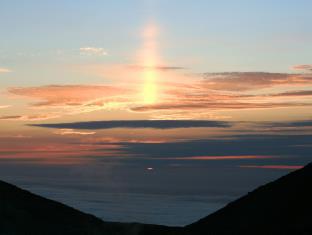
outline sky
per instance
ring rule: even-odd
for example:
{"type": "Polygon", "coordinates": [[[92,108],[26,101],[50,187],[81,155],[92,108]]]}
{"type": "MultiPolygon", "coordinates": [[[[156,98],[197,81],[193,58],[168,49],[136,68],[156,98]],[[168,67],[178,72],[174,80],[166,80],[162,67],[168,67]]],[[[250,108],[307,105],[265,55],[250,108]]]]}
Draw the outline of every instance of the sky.
{"type": "Polygon", "coordinates": [[[184,225],[210,213],[251,189],[301,167],[311,161],[312,105],[312,31],[310,26],[312,2],[307,0],[261,0],[214,1],[158,0],[86,1],[80,0],[34,1],[3,0],[0,6],[0,177],[37,193],[69,204],[107,220],[130,221],[176,225],[184,225]]]}

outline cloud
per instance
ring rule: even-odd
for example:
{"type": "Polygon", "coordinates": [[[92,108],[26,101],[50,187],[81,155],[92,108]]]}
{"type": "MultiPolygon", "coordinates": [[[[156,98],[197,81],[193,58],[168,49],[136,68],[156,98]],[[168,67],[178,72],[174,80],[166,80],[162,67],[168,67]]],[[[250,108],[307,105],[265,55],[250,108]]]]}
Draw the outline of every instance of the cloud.
{"type": "Polygon", "coordinates": [[[103,49],[105,48],[93,47],[83,47],[78,50],[80,50],[80,54],[82,55],[86,55],[91,56],[89,55],[103,56],[107,55],[107,52],[103,49]]]}
{"type": "Polygon", "coordinates": [[[272,127],[285,128],[295,128],[304,127],[309,128],[307,127],[312,127],[312,120],[301,120],[303,121],[299,121],[283,122],[267,122],[259,123],[258,125],[262,127],[269,127],[274,128],[272,127]]]}
{"type": "Polygon", "coordinates": [[[0,109],[2,109],[7,108],[12,106],[9,105],[0,105],[0,109]]]}
{"type": "Polygon", "coordinates": [[[216,114],[211,111],[204,111],[202,110],[198,112],[192,112],[185,110],[180,111],[178,110],[167,110],[169,111],[162,112],[156,113],[158,112],[153,112],[151,116],[154,117],[151,119],[160,120],[198,120],[202,119],[211,120],[222,120],[232,118],[229,116],[216,114]]]}
{"type": "Polygon", "coordinates": [[[36,162],[46,164],[60,164],[62,165],[70,163],[71,164],[83,164],[89,162],[93,160],[90,156],[96,157],[115,156],[122,156],[123,154],[121,150],[120,152],[117,145],[106,145],[104,149],[103,145],[99,150],[98,146],[92,146],[85,144],[73,144],[53,142],[46,142],[40,138],[32,139],[32,141],[15,141],[13,146],[4,144],[0,141],[0,160],[16,161],[20,160],[24,160],[30,163],[34,163],[36,162]]]}
{"type": "Polygon", "coordinates": [[[29,135],[20,134],[16,134],[14,135],[0,135],[0,139],[8,140],[9,139],[28,139],[33,137],[29,135]]]}
{"type": "Polygon", "coordinates": [[[196,120],[123,120],[125,121],[119,120],[114,121],[98,121],[82,122],[66,123],[44,124],[34,124],[29,126],[45,127],[49,128],[84,129],[88,129],[92,130],[101,129],[124,128],[145,128],[162,129],[185,128],[207,127],[226,128],[232,125],[228,122],[218,121],[196,120]]]}
{"type": "Polygon", "coordinates": [[[30,107],[38,109],[47,109],[47,112],[51,113],[52,112],[59,116],[80,114],[100,110],[119,110],[123,109],[126,110],[131,101],[131,96],[132,94],[130,89],[116,86],[100,85],[48,85],[50,86],[28,87],[20,87],[8,88],[9,94],[30,98],[36,100],[36,102],[30,104],[30,107]]]}
{"type": "MultiPolygon", "coordinates": [[[[188,140],[177,142],[153,143],[154,144],[142,143],[131,143],[123,144],[123,150],[127,151],[128,154],[135,156],[142,156],[156,158],[162,158],[165,160],[168,158],[188,158],[196,156],[200,156],[197,160],[211,156],[263,156],[270,156],[275,162],[285,160],[289,162],[292,156],[298,158],[309,160],[311,155],[312,145],[311,146],[312,137],[310,134],[304,135],[297,134],[293,135],[273,134],[254,134],[228,135],[223,138],[222,137],[211,139],[202,139],[188,140]]],[[[269,158],[265,159],[255,159],[248,159],[250,160],[264,160],[268,163],[269,158]]],[[[232,159],[233,160],[241,160],[239,159],[232,159]]],[[[257,162],[253,162],[254,165],[257,162]]]]}
{"type": "Polygon", "coordinates": [[[239,102],[234,100],[226,102],[222,101],[220,102],[194,102],[190,101],[186,102],[169,102],[152,105],[145,105],[133,107],[132,106],[131,111],[138,112],[148,112],[163,111],[178,110],[176,111],[187,110],[191,111],[193,110],[204,111],[208,109],[211,111],[231,109],[231,110],[242,109],[258,109],[281,108],[307,106],[312,106],[312,104],[308,103],[292,103],[284,102],[276,103],[272,102],[272,103],[268,102],[264,103],[246,102],[239,102]]]}
{"type": "Polygon", "coordinates": [[[275,86],[279,86],[283,85],[288,86],[297,86],[312,85],[312,75],[306,74],[297,74],[277,73],[255,72],[230,72],[226,73],[206,73],[203,75],[205,80],[203,83],[207,88],[215,90],[234,91],[245,91],[258,89],[269,88],[275,86]]]}
{"type": "Polygon", "coordinates": [[[305,167],[302,165],[240,165],[241,168],[254,168],[265,169],[269,169],[286,170],[295,170],[305,167]]]}
{"type": "Polygon", "coordinates": [[[166,158],[168,160],[199,160],[203,161],[216,160],[236,160],[253,159],[267,159],[274,158],[271,156],[266,156],[248,155],[232,155],[230,156],[196,156],[184,157],[166,158]]]}
{"type": "Polygon", "coordinates": [[[182,70],[186,69],[185,67],[175,66],[164,66],[160,65],[156,66],[152,66],[136,65],[131,65],[127,67],[129,67],[129,68],[137,70],[146,70],[144,69],[148,70],[150,69],[162,71],[171,71],[182,70]]]}
{"type": "Polygon", "coordinates": [[[0,120],[11,120],[28,121],[32,121],[45,120],[59,117],[59,115],[53,114],[39,114],[37,115],[14,115],[0,116],[0,120]]]}
{"type": "MultiPolygon", "coordinates": [[[[304,98],[312,95],[312,90],[306,90],[311,85],[312,87],[312,75],[306,75],[274,73],[259,73],[257,72],[251,73],[236,72],[238,73],[222,73],[206,74],[204,79],[198,80],[193,80],[192,83],[179,84],[173,83],[165,83],[165,92],[166,98],[157,103],[151,104],[144,104],[134,105],[129,109],[135,112],[161,112],[162,116],[168,112],[175,112],[179,114],[183,113],[183,118],[193,117],[196,109],[196,114],[204,113],[211,116],[211,112],[221,110],[258,109],[288,108],[293,107],[310,107],[312,104],[310,100],[304,98]],[[276,86],[283,86],[280,93],[276,86]],[[305,88],[305,90],[300,89],[305,88]]],[[[170,116],[182,116],[171,113],[170,116]]]]}
{"type": "Polygon", "coordinates": [[[12,72],[10,69],[6,68],[0,67],[0,73],[8,73],[12,72]]]}
{"type": "Polygon", "coordinates": [[[162,138],[157,137],[149,138],[145,136],[140,137],[142,138],[128,136],[126,137],[93,137],[87,138],[83,140],[84,143],[88,143],[96,145],[116,144],[138,143],[150,143],[148,144],[156,143],[160,143],[173,142],[171,141],[177,142],[177,140],[173,140],[166,138],[162,137],[162,138]]]}
{"type": "Polygon", "coordinates": [[[312,96],[312,90],[304,90],[300,91],[290,91],[281,93],[271,94],[270,94],[266,96],[279,97],[295,96],[312,96]]]}
{"type": "MultiPolygon", "coordinates": [[[[144,103],[142,87],[145,83],[140,80],[134,80],[141,76],[135,72],[131,73],[128,69],[126,76],[131,80],[135,81],[131,83],[122,83],[114,85],[55,85],[35,87],[17,87],[8,89],[9,93],[38,100],[30,106],[40,108],[59,108],[58,113],[61,115],[70,115],[101,110],[119,110],[137,112],[148,112],[150,119],[222,119],[221,115],[216,112],[227,110],[254,109],[266,109],[300,107],[308,107],[312,106],[312,102],[309,98],[312,94],[312,89],[308,90],[312,84],[312,74],[261,73],[253,72],[210,73],[200,77],[180,79],[183,83],[175,80],[165,82],[163,78],[172,77],[159,75],[157,86],[158,93],[156,102],[152,104],[148,104],[144,103]],[[131,77],[134,73],[137,77],[131,77]]],[[[158,69],[168,70],[183,69],[180,67],[163,66],[158,69]]],[[[145,68],[140,66],[136,68],[143,69],[145,68]]]]}
{"type": "Polygon", "coordinates": [[[312,64],[307,64],[303,65],[296,65],[291,68],[295,70],[305,71],[312,72],[312,64]]]}
{"type": "Polygon", "coordinates": [[[71,129],[62,129],[54,131],[55,134],[62,135],[92,135],[96,133],[97,132],[91,131],[78,131],[71,129]]]}
{"type": "Polygon", "coordinates": [[[88,106],[94,105],[96,101],[103,101],[102,99],[115,97],[126,92],[126,90],[124,89],[111,86],[99,85],[49,85],[51,86],[31,87],[25,87],[9,88],[8,91],[12,94],[43,100],[42,102],[35,103],[34,106],[69,106],[90,105],[88,106]]]}

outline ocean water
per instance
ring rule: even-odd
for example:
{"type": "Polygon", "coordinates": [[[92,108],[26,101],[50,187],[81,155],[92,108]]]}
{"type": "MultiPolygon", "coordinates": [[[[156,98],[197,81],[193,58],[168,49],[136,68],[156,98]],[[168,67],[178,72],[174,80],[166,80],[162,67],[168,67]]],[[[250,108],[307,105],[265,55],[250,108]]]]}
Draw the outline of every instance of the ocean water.
{"type": "Polygon", "coordinates": [[[0,179],[7,181],[42,196],[59,201],[75,208],[94,215],[106,221],[135,222],[169,225],[184,225],[194,222],[224,206],[228,203],[258,186],[287,173],[287,171],[264,170],[254,169],[243,169],[226,165],[197,164],[180,166],[162,165],[154,166],[153,170],[148,170],[146,165],[138,164],[133,165],[125,164],[99,164],[72,166],[42,165],[34,164],[0,163],[0,179]]]}
{"type": "Polygon", "coordinates": [[[149,223],[171,225],[185,225],[209,214],[223,206],[225,202],[232,200],[229,198],[224,199],[222,203],[219,198],[211,198],[203,196],[181,195],[167,195],[147,194],[125,193],[90,192],[83,192],[75,190],[55,190],[51,194],[51,189],[44,188],[33,189],[33,191],[45,196],[65,203],[81,210],[85,212],[90,213],[106,221],[131,222],[149,223]]]}

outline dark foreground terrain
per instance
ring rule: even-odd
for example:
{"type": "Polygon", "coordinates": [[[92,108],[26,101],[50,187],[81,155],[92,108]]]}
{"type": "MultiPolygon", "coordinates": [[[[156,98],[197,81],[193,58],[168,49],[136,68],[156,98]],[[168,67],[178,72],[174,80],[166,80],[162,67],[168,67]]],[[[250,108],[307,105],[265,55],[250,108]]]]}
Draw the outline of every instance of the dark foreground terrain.
{"type": "Polygon", "coordinates": [[[190,225],[184,227],[178,228],[154,225],[148,225],[136,223],[120,223],[104,222],[96,217],[82,212],[57,202],[38,196],[7,183],[0,181],[0,234],[7,235],[23,234],[54,235],[81,235],[95,235],[99,234],[108,235],[198,235],[204,234],[207,235],[223,235],[227,234],[231,235],[258,234],[279,234],[286,235],[290,234],[301,235],[305,235],[312,234],[312,163],[303,168],[291,173],[269,184],[262,186],[245,196],[229,204],[222,209],[190,225]]]}

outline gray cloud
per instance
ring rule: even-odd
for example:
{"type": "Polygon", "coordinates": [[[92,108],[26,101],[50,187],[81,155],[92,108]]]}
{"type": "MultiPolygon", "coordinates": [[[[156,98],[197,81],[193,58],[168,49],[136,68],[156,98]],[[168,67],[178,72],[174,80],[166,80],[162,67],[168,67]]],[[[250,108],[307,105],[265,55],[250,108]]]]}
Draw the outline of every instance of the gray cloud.
{"type": "MultiPolygon", "coordinates": [[[[183,158],[183,157],[202,156],[220,156],[220,160],[224,156],[248,156],[252,155],[261,156],[284,156],[284,160],[289,161],[286,156],[301,156],[303,159],[310,158],[311,154],[312,144],[311,146],[312,136],[310,135],[283,135],[261,134],[245,134],[240,135],[232,135],[231,138],[205,139],[192,140],[181,142],[159,143],[129,143],[125,144],[123,150],[136,156],[140,155],[150,157],[154,157],[163,158],[164,160],[176,157],[183,158]]],[[[235,158],[233,161],[237,161],[235,158]]]]}
{"type": "Polygon", "coordinates": [[[312,127],[312,120],[304,120],[302,121],[283,122],[278,122],[260,123],[259,125],[264,127],[268,127],[287,128],[306,127],[312,127]]]}
{"type": "Polygon", "coordinates": [[[130,65],[129,67],[133,69],[141,70],[148,69],[152,69],[164,71],[177,70],[182,70],[186,69],[185,67],[175,66],[162,66],[162,65],[150,67],[151,66],[135,65],[130,65]]]}
{"type": "Polygon", "coordinates": [[[232,110],[241,109],[267,109],[271,108],[292,107],[296,107],[311,106],[312,104],[308,103],[293,103],[289,102],[277,103],[259,103],[237,102],[233,101],[228,103],[224,102],[198,102],[170,103],[163,103],[152,105],[147,105],[132,107],[131,110],[135,112],[149,112],[163,110],[193,110],[197,109],[198,110],[202,110],[207,109],[211,110],[234,109],[232,110]]]}
{"type": "Polygon", "coordinates": [[[50,128],[54,128],[83,129],[89,129],[93,130],[100,129],[125,128],[144,128],[163,129],[184,128],[207,127],[224,128],[231,127],[231,123],[222,121],[195,120],[123,120],[115,120],[111,121],[96,121],[82,122],[64,123],[42,124],[33,124],[29,126],[33,126],[50,128]]]}
{"type": "Polygon", "coordinates": [[[204,83],[207,88],[218,90],[233,91],[243,91],[259,89],[266,88],[274,86],[283,85],[299,86],[312,84],[312,75],[308,74],[297,74],[279,73],[257,72],[228,72],[224,73],[206,73],[203,75],[205,79],[204,83]]]}
{"type": "Polygon", "coordinates": [[[280,93],[274,94],[270,94],[266,96],[279,97],[295,96],[312,96],[312,90],[303,90],[301,91],[292,91],[280,93]]]}
{"type": "Polygon", "coordinates": [[[0,116],[0,120],[12,120],[29,121],[45,120],[47,119],[56,118],[60,116],[56,114],[35,114],[33,115],[14,115],[0,116]]]}

